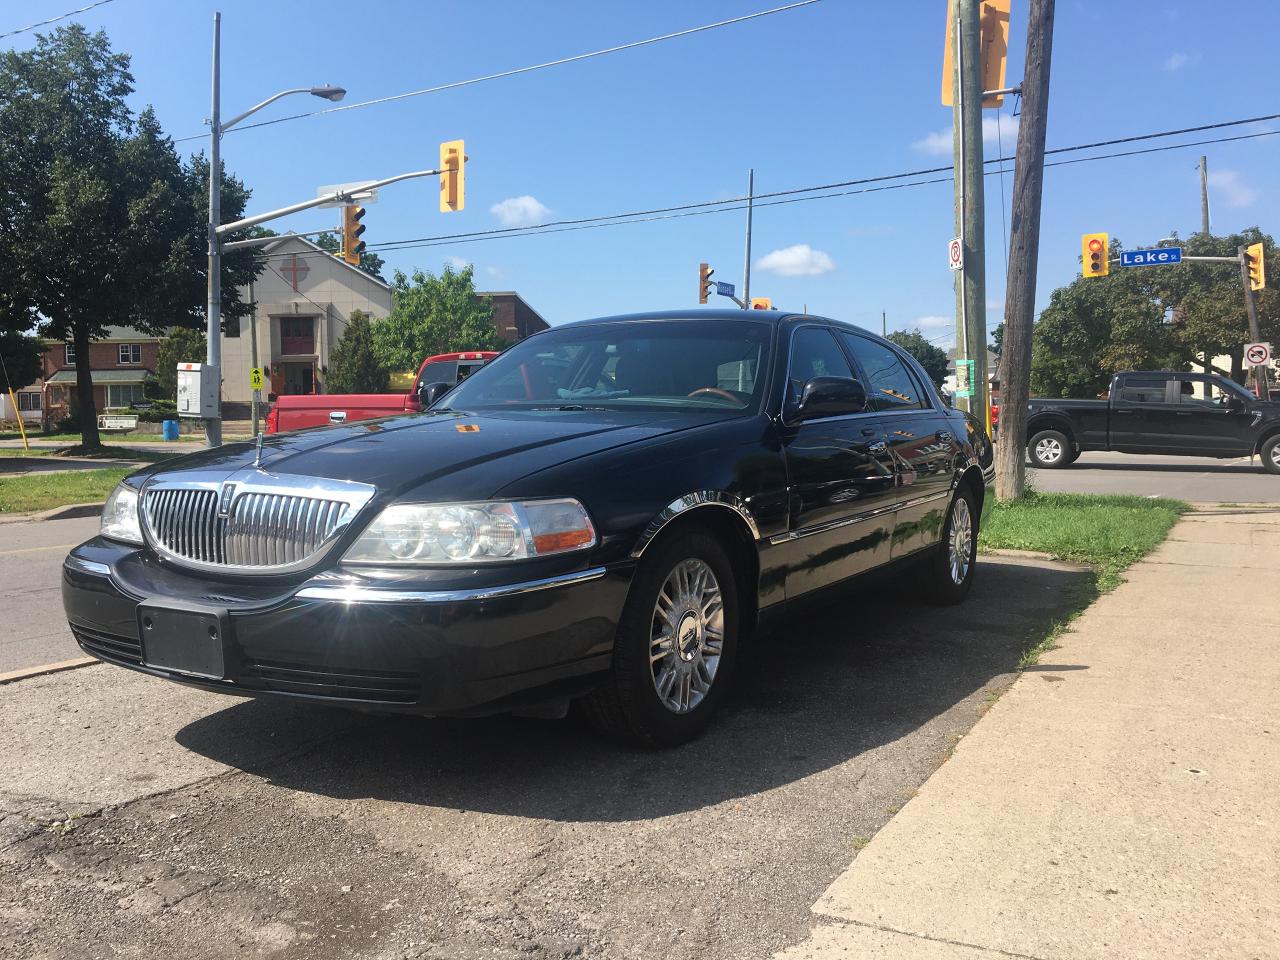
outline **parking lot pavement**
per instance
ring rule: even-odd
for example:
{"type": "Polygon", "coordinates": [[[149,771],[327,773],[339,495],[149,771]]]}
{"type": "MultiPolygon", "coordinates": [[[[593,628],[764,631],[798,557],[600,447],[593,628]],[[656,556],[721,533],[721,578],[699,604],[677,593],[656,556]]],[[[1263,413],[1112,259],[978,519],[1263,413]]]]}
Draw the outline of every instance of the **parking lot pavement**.
{"type": "Polygon", "coordinates": [[[465,721],[365,716],[289,702],[224,699],[102,665],[0,687],[0,763],[4,837],[0,837],[0,955],[73,957],[105,954],[221,958],[279,951],[293,957],[606,958],[761,958],[802,939],[814,921],[808,908],[862,846],[926,780],[1009,680],[1027,643],[1070,610],[1087,572],[1062,564],[1001,558],[982,562],[973,597],[960,608],[934,609],[910,602],[892,579],[799,616],[745,657],[738,691],[706,737],[676,750],[650,752],[603,741],[577,723],[500,718],[465,721]]]}
{"type": "Polygon", "coordinates": [[[61,598],[61,566],[68,549],[96,534],[99,524],[98,517],[59,520],[0,523],[0,595],[3,599],[0,634],[0,673],[71,659],[83,655],[73,639],[63,614],[61,598]]]}
{"type": "Polygon", "coordinates": [[[1280,476],[1264,473],[1258,459],[1238,458],[1221,460],[1210,458],[1133,455],[1105,452],[1086,452],[1072,466],[1055,470],[1027,469],[1034,489],[1046,492],[1128,494],[1169,497],[1194,502],[1257,503],[1280,503],[1280,476]]]}

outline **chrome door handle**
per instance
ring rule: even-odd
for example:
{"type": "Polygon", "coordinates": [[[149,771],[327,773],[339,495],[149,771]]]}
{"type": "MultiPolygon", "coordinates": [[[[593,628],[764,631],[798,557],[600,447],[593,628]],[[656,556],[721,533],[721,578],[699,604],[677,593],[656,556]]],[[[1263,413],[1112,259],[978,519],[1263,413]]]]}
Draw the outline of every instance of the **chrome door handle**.
{"type": "Polygon", "coordinates": [[[949,443],[954,441],[954,435],[949,431],[941,431],[936,434],[937,439],[940,441],[949,443]]]}
{"type": "Polygon", "coordinates": [[[888,448],[887,442],[882,440],[871,442],[868,446],[870,452],[878,454],[886,452],[888,448]]]}

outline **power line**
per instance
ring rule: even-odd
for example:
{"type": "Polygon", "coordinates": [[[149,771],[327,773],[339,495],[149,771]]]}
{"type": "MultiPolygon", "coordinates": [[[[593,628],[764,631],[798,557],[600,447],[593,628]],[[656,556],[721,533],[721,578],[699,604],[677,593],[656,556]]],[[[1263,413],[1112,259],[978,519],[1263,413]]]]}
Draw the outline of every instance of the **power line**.
{"type": "Polygon", "coordinates": [[[78,14],[86,12],[114,0],[95,0],[97,1],[78,9],[23,27],[0,34],[0,40],[44,26],[52,24],[78,14]]]}
{"type": "MultiPolygon", "coordinates": [[[[500,79],[636,48],[744,22],[811,5],[822,0],[797,0],[785,5],[733,18],[589,52],[482,76],[360,102],[300,113],[238,126],[235,130],[245,130],[268,126],[304,118],[353,110],[500,79]]],[[[175,143],[205,138],[208,134],[199,134],[175,139],[175,143]]]]}

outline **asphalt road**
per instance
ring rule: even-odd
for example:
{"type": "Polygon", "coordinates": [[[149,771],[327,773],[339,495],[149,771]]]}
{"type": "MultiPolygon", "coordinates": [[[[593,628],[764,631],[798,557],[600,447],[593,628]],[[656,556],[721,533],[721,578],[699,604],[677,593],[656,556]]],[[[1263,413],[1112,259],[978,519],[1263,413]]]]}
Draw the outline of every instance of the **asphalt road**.
{"type": "Polygon", "coordinates": [[[914,603],[904,574],[799,616],[744,657],[738,690],[708,735],[675,751],[639,750],[602,740],[575,722],[496,719],[461,721],[366,716],[291,702],[226,699],[101,664],[0,687],[0,957],[177,956],[213,960],[249,956],[543,960],[584,957],[624,960],[760,960],[804,938],[814,921],[809,908],[874,833],[907,801],[1009,681],[1026,646],[1079,603],[1079,584],[1091,574],[1057,563],[996,559],[982,561],[972,598],[959,608],[935,609],[914,603]]]}
{"type": "Polygon", "coordinates": [[[1099,452],[1083,453],[1079,460],[1069,467],[1053,470],[1027,470],[1035,489],[1048,492],[1133,494],[1145,496],[1165,496],[1193,502],[1255,503],[1280,503],[1280,475],[1265,474],[1256,458],[1250,463],[1248,458],[1222,460],[1210,458],[1151,456],[1099,452]]]}
{"type": "Polygon", "coordinates": [[[84,655],[73,640],[63,615],[61,600],[61,564],[68,550],[98,532],[99,520],[95,517],[37,522],[0,522],[0,595],[3,605],[0,634],[0,674],[23,668],[72,659],[84,655]]]}

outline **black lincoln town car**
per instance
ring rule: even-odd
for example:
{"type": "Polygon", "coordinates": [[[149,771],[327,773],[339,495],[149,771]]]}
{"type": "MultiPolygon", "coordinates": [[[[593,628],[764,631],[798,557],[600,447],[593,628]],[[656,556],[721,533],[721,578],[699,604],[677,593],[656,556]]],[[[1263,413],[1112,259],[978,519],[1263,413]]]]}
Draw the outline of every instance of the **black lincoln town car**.
{"type": "Polygon", "coordinates": [[[919,365],[893,344],[852,326],[810,316],[774,312],[708,311],[621,316],[560,326],[523,340],[455,387],[424,385],[425,412],[232,444],[146,468],[125,479],[105,504],[100,535],[73,549],[64,564],[63,597],[70,625],[82,649],[104,661],[208,690],[431,715],[467,715],[513,711],[555,713],[576,698],[601,729],[652,744],[674,744],[700,733],[727,692],[739,652],[765,618],[783,612],[786,602],[891,563],[939,603],[963,600],[974,577],[977,529],[992,460],[991,444],[974,418],[945,406],[919,365]]]}

